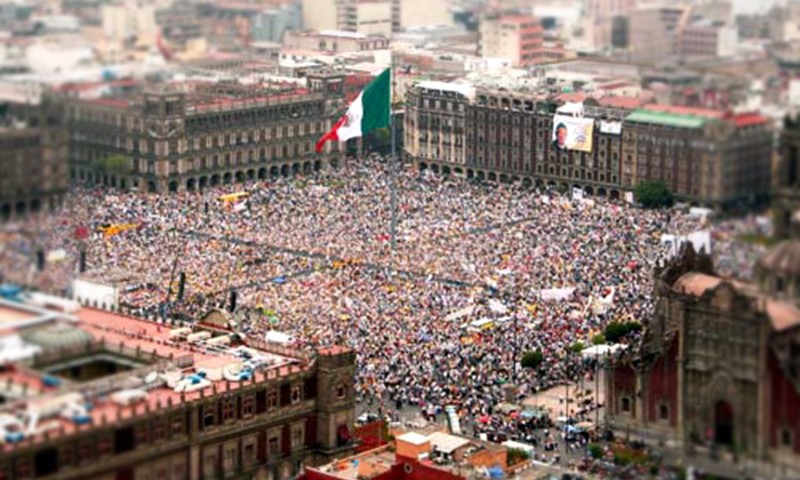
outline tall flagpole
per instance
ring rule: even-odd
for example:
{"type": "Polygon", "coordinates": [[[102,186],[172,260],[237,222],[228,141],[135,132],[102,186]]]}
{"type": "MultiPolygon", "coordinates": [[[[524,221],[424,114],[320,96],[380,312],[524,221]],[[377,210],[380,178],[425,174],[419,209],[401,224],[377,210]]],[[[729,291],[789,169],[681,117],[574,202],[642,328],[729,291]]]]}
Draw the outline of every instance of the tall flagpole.
{"type": "Polygon", "coordinates": [[[395,73],[393,52],[390,52],[391,56],[390,74],[391,76],[390,120],[391,142],[391,147],[389,163],[390,209],[391,207],[391,222],[390,226],[391,246],[391,256],[393,262],[397,244],[396,234],[397,222],[397,177],[396,132],[396,124],[394,108],[394,91],[395,81],[394,77],[395,73]]]}

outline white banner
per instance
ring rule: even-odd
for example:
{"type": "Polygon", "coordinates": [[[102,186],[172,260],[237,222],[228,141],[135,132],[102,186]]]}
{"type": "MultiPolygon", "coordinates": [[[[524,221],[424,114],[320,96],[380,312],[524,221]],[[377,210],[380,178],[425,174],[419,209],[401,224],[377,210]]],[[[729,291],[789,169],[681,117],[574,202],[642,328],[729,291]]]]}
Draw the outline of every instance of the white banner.
{"type": "Polygon", "coordinates": [[[621,134],[622,128],[622,123],[613,121],[600,121],[600,132],[608,134],[613,134],[617,135],[621,134]]]}
{"type": "Polygon", "coordinates": [[[563,301],[569,299],[575,291],[575,287],[569,287],[565,288],[547,289],[540,290],[540,296],[541,300],[546,301],[563,301]]]}
{"type": "Polygon", "coordinates": [[[626,203],[633,205],[635,202],[634,192],[629,191],[625,192],[624,191],[624,196],[626,203]]]}
{"type": "Polygon", "coordinates": [[[592,310],[594,314],[598,315],[607,313],[608,309],[614,304],[614,299],[616,290],[615,287],[608,287],[609,292],[605,296],[601,296],[593,300],[592,306],[592,310]]]}

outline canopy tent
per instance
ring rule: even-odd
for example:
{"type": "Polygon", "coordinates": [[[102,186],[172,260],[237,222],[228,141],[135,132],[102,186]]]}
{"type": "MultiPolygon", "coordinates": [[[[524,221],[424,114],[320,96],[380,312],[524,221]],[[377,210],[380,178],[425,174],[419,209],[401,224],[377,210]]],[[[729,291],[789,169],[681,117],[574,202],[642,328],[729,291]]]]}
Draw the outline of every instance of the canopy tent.
{"type": "Polygon", "coordinates": [[[587,348],[581,351],[582,358],[599,358],[612,355],[627,348],[627,345],[615,344],[611,345],[605,344],[595,345],[587,348]]]}
{"type": "Polygon", "coordinates": [[[450,321],[457,320],[464,317],[471,315],[475,309],[475,305],[470,305],[466,307],[448,314],[445,318],[446,321],[450,321]]]}
{"type": "Polygon", "coordinates": [[[283,345],[289,345],[295,342],[295,338],[290,335],[279,331],[273,330],[269,330],[265,335],[265,341],[269,343],[273,343],[283,345]]]}
{"type": "Polygon", "coordinates": [[[544,301],[563,301],[569,299],[573,294],[576,288],[572,287],[565,287],[567,288],[562,288],[544,289],[539,292],[540,298],[544,301]]]}

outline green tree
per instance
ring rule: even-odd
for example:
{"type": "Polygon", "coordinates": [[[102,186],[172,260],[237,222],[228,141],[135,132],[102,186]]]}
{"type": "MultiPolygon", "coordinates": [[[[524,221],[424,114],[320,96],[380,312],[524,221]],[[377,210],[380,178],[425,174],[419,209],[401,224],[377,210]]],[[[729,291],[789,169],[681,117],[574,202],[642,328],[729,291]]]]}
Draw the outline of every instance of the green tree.
{"type": "Polygon", "coordinates": [[[595,345],[601,345],[606,343],[606,339],[603,333],[598,333],[593,336],[592,337],[592,344],[595,345]]]}
{"type": "Polygon", "coordinates": [[[612,344],[616,343],[633,332],[637,332],[641,330],[641,324],[634,322],[619,322],[615,321],[610,323],[605,327],[604,335],[607,342],[612,344]]]}
{"type": "Polygon", "coordinates": [[[529,459],[528,453],[521,449],[513,448],[509,448],[507,451],[507,465],[511,466],[529,459]]]}
{"type": "Polygon", "coordinates": [[[661,181],[643,181],[637,185],[634,191],[635,198],[638,203],[645,208],[663,208],[670,207],[674,202],[672,194],[665,183],[661,181]]]}
{"type": "Polygon", "coordinates": [[[602,458],[603,454],[603,447],[597,444],[591,444],[588,448],[590,454],[592,458],[597,459],[598,459],[602,458]]]}
{"type": "Polygon", "coordinates": [[[104,158],[95,160],[93,167],[97,170],[107,174],[120,176],[127,175],[131,169],[128,157],[120,154],[114,154],[104,158]]]}
{"type": "Polygon", "coordinates": [[[576,341],[571,345],[571,349],[573,353],[579,354],[583,351],[585,347],[584,343],[580,341],[576,341]]]}
{"type": "Polygon", "coordinates": [[[538,350],[534,351],[529,351],[524,354],[522,358],[520,363],[523,368],[536,369],[540,366],[544,359],[542,352],[538,350]]]}

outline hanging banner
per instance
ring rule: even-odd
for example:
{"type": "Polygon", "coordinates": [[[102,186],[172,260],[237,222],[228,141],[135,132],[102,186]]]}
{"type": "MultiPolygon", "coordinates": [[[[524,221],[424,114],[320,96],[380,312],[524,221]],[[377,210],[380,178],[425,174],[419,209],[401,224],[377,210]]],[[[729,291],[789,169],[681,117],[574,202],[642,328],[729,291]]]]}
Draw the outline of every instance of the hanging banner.
{"type": "Polygon", "coordinates": [[[554,147],[559,150],[571,150],[591,153],[592,149],[594,122],[593,118],[581,117],[575,117],[566,115],[556,114],[553,118],[553,123],[552,140],[554,147]]]}
{"type": "Polygon", "coordinates": [[[600,121],[600,132],[608,134],[620,135],[622,130],[622,123],[613,121],[600,121]]]}

